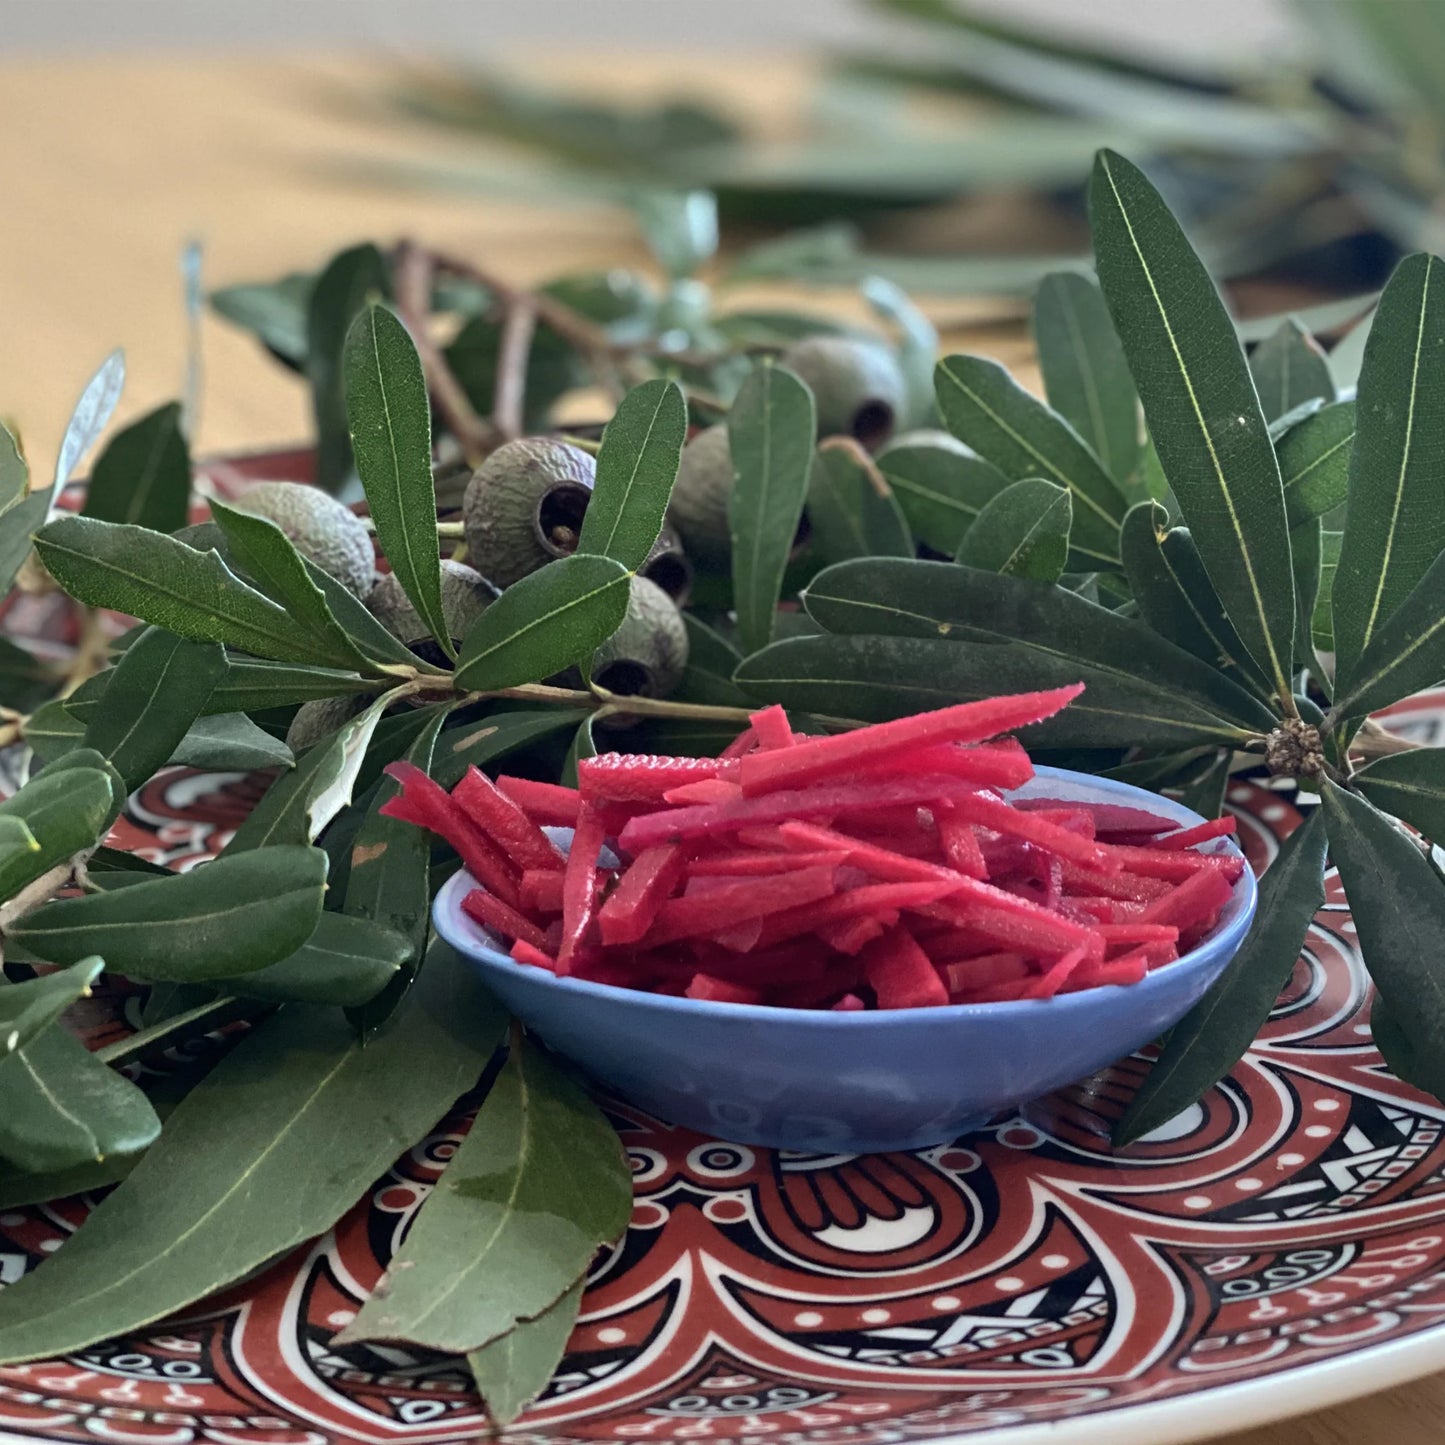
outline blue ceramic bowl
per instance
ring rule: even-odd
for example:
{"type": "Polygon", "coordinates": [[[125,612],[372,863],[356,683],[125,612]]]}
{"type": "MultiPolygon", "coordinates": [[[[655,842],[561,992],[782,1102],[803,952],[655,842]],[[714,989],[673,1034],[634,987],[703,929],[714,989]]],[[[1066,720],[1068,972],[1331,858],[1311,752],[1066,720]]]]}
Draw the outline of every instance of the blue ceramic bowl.
{"type": "MultiPolygon", "coordinates": [[[[481,969],[491,990],[544,1041],[625,1098],[665,1120],[732,1141],[810,1152],[871,1152],[916,1149],[949,1141],[1005,1111],[1086,1076],[1148,1043],[1177,1022],[1213,983],[1240,946],[1256,909],[1256,883],[1246,868],[1216,929],[1199,947],[1135,985],[1103,987],[1044,1000],[848,1013],[723,1004],[656,995],[567,978],[512,961],[459,907],[474,883],[466,873],[452,877],[435,899],[436,931],[481,969]]],[[[1021,793],[1142,806],[1187,826],[1203,821],[1191,810],[1123,783],[1043,767],[1021,793]]]]}

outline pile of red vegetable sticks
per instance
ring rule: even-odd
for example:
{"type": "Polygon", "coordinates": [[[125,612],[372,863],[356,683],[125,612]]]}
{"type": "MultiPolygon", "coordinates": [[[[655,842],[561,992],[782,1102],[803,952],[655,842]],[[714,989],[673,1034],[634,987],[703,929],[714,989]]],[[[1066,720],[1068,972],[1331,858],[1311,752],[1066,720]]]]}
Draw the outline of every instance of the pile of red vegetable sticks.
{"type": "Polygon", "coordinates": [[[402,789],[381,811],[432,830],[454,848],[477,886],[462,902],[470,918],[504,940],[513,959],[563,976],[722,1003],[852,1011],[1040,999],[1102,985],[1132,985],[1196,944],[1216,923],[1245,864],[1236,853],[1196,852],[1196,845],[1233,831],[1232,818],[1180,831],[1171,820],[1131,806],[1007,795],[1034,776],[1028,754],[1008,733],[1054,714],[1083,690],[1078,686],[971,702],[831,736],[796,736],[780,706],[764,709],[718,759],[608,753],[578,762],[579,789],[470,771],[449,794],[414,765],[394,764],[387,770],[402,789]],[[550,825],[575,830],[566,853],[543,830],[550,825]]]}

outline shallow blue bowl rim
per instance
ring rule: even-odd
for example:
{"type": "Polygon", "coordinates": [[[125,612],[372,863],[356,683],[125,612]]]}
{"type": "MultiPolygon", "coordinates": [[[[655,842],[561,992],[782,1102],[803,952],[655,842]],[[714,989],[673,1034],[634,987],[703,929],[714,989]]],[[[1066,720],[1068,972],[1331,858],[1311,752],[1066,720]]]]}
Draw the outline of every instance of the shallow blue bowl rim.
{"type": "MultiPolygon", "coordinates": [[[[1134,997],[1158,987],[1162,977],[1214,966],[1222,953],[1231,958],[1240,946],[1255,916],[1258,893],[1254,872],[1247,864],[1234,887],[1234,917],[1178,959],[1131,985],[1106,985],[1045,999],[938,1005],[926,1009],[833,1011],[690,999],[551,974],[536,966],[520,963],[487,942],[481,931],[460,909],[462,895],[479,886],[464,869],[449,879],[437,893],[433,906],[433,925],[442,939],[467,957],[481,961],[542,990],[628,1003],[657,1014],[693,1019],[722,1017],[771,1023],[786,1021],[808,1029],[897,1027],[903,1020],[927,1018],[934,1021],[1015,1018],[1049,1009],[1060,1017],[1072,1012],[1091,1012],[1116,994],[1134,997]]],[[[1181,828],[1208,821],[1183,805],[1127,783],[1067,769],[1038,766],[1035,778],[1054,778],[1138,806],[1148,805],[1178,821],[1181,828]]],[[[1244,855],[1233,838],[1225,838],[1219,851],[1244,855]]]]}

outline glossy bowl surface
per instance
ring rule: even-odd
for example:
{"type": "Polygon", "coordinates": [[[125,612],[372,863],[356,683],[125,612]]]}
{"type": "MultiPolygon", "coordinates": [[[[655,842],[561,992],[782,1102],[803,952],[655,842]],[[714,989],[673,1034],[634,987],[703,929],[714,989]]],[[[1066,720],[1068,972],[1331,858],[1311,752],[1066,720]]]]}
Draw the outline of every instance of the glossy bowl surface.
{"type": "MultiPolygon", "coordinates": [[[[437,895],[433,917],[438,933],[482,970],[491,989],[528,1028],[603,1084],[661,1119],[739,1143],[819,1153],[911,1150],[950,1141],[995,1115],[1082,1078],[1147,1044],[1179,1020],[1216,979],[1240,946],[1256,909],[1256,879],[1246,867],[1216,929],[1200,946],[1135,985],[1104,987],[1044,1000],[848,1013],[723,1004],[657,995],[567,978],[515,962],[460,910],[461,898],[476,884],[464,873],[454,876],[437,895]]],[[[1040,767],[1037,777],[1017,793],[1142,806],[1187,826],[1203,820],[1184,807],[1121,782],[1040,767]]],[[[1214,848],[1238,851],[1223,839],[1214,848]]]]}

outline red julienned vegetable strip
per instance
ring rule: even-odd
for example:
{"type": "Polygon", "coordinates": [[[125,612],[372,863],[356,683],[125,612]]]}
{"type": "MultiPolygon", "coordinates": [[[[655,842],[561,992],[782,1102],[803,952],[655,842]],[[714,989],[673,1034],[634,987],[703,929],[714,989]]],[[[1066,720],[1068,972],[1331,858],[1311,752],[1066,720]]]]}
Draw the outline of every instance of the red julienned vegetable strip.
{"type": "Polygon", "coordinates": [[[545,949],[547,941],[544,931],[533,922],[486,890],[478,888],[467,893],[462,900],[462,910],[478,924],[512,939],[528,943],[540,951],[545,949]]]}
{"type": "Polygon", "coordinates": [[[750,725],[745,729],[730,743],[725,747],[719,755],[720,760],[727,761],[741,758],[754,750],[758,745],[757,735],[750,725]]]}
{"type": "Polygon", "coordinates": [[[564,873],[562,936],[558,959],[558,974],[568,973],[593,924],[598,890],[598,858],[607,834],[601,813],[583,803],[564,873]]]}
{"type": "Polygon", "coordinates": [[[1085,690],[1082,683],[1047,691],[986,699],[915,715],[832,736],[800,740],[788,749],[747,754],[741,762],[741,783],[749,797],[859,771],[934,743],[976,743],[1052,716],[1085,690]]]}
{"type": "Polygon", "coordinates": [[[531,869],[523,871],[519,893],[521,907],[545,914],[556,914],[561,912],[563,907],[563,873],[550,869],[531,869]]]}
{"type": "Polygon", "coordinates": [[[685,993],[687,998],[734,1004],[758,1004],[765,997],[761,989],[698,973],[687,986],[685,993]]]}
{"type": "Polygon", "coordinates": [[[802,905],[771,916],[766,920],[762,942],[768,946],[817,931],[827,925],[862,916],[874,916],[895,910],[924,908],[933,904],[953,891],[953,885],[939,882],[914,882],[866,885],[835,894],[816,903],[802,905]]]}
{"type": "Polygon", "coordinates": [[[515,961],[544,969],[550,972],[555,972],[557,962],[550,955],[519,938],[512,946],[509,954],[515,961]]]}
{"type": "Polygon", "coordinates": [[[839,863],[843,859],[839,851],[826,849],[810,852],[743,850],[693,859],[686,865],[689,876],[739,877],[744,876],[769,876],[795,869],[839,863]]]}
{"type": "Polygon", "coordinates": [[[1024,985],[1021,997],[1033,999],[1047,999],[1056,996],[1087,959],[1084,948],[1077,948],[1065,954],[1052,964],[1039,976],[1024,985]]]}
{"type": "Polygon", "coordinates": [[[988,878],[988,869],[977,834],[972,825],[962,818],[941,809],[937,820],[939,833],[945,857],[950,867],[964,875],[983,880],[988,878]]]}
{"type": "Polygon", "coordinates": [[[1103,871],[1116,871],[1107,852],[1092,840],[1050,821],[1039,812],[1021,812],[999,798],[981,793],[950,798],[945,806],[948,813],[1007,836],[1016,837],[1041,847],[1060,859],[1071,861],[1103,871]]]}
{"type": "Polygon", "coordinates": [[[603,944],[608,945],[636,942],[646,933],[659,906],[673,891],[686,863],[686,855],[678,845],[663,845],[640,853],[625,869],[615,889],[598,912],[598,923],[603,944]]]}
{"type": "Polygon", "coordinates": [[[948,1002],[948,992],[941,977],[926,954],[905,926],[899,924],[863,949],[862,960],[865,978],[877,997],[880,1009],[911,1008],[937,1006],[948,1002]]]}
{"type": "Polygon", "coordinates": [[[660,803],[667,791],[687,783],[718,777],[719,765],[716,759],[609,753],[578,760],[579,793],[584,803],[660,803]]]}
{"type": "Polygon", "coordinates": [[[796,739],[785,711],[780,705],[774,704],[750,716],[751,729],[761,749],[770,750],[792,747],[796,739]]]}
{"type": "Polygon", "coordinates": [[[1202,870],[1193,874],[1171,892],[1151,902],[1140,916],[1140,922],[1172,925],[1182,932],[1191,926],[1216,915],[1232,897],[1232,887],[1224,875],[1216,870],[1202,870]]]}
{"type": "Polygon", "coordinates": [[[503,775],[496,780],[499,790],[519,805],[531,820],[541,826],[575,827],[581,804],[580,795],[572,788],[503,775]]]}
{"type": "Polygon", "coordinates": [[[748,880],[665,902],[658,909],[643,941],[650,947],[727,930],[797,905],[830,896],[835,888],[836,868],[828,865],[762,880],[748,880]]]}
{"type": "Polygon", "coordinates": [[[713,777],[686,783],[668,790],[661,800],[670,805],[707,804],[727,802],[741,799],[741,791],[737,784],[721,778],[713,777]]]}
{"type": "Polygon", "coordinates": [[[1237,823],[1233,815],[1226,816],[1160,837],[1153,843],[1156,848],[1167,850],[1179,850],[1191,848],[1198,844],[1215,838],[1234,834],[1237,830],[1237,823]]]}
{"type": "Polygon", "coordinates": [[[1101,843],[1099,847],[1123,869],[1149,877],[1181,881],[1199,871],[1218,871],[1231,883],[1237,880],[1244,868],[1244,860],[1236,853],[1208,853],[1161,850],[1157,846],[1143,847],[1101,843]]]}
{"type": "Polygon", "coordinates": [[[452,792],[452,801],[499,845],[503,853],[522,868],[562,869],[565,861],[558,849],[525,814],[518,804],[501,792],[489,777],[475,767],[470,767],[452,792]]]}
{"type": "Polygon", "coordinates": [[[857,954],[867,944],[897,922],[898,916],[897,910],[889,909],[880,914],[871,916],[860,916],[820,926],[816,931],[819,938],[836,952],[849,956],[857,954]]]}
{"type": "Polygon", "coordinates": [[[935,744],[901,756],[879,766],[878,771],[939,773],[954,776],[986,786],[1010,789],[1020,787],[1034,776],[1034,769],[1026,750],[1013,738],[997,742],[967,745],[949,743],[935,744]]]}
{"type": "Polygon", "coordinates": [[[832,850],[852,865],[882,881],[952,881],[952,871],[939,865],[904,855],[885,846],[854,839],[834,830],[805,823],[789,822],[781,825],[780,831],[785,841],[801,850],[832,850]]]}

